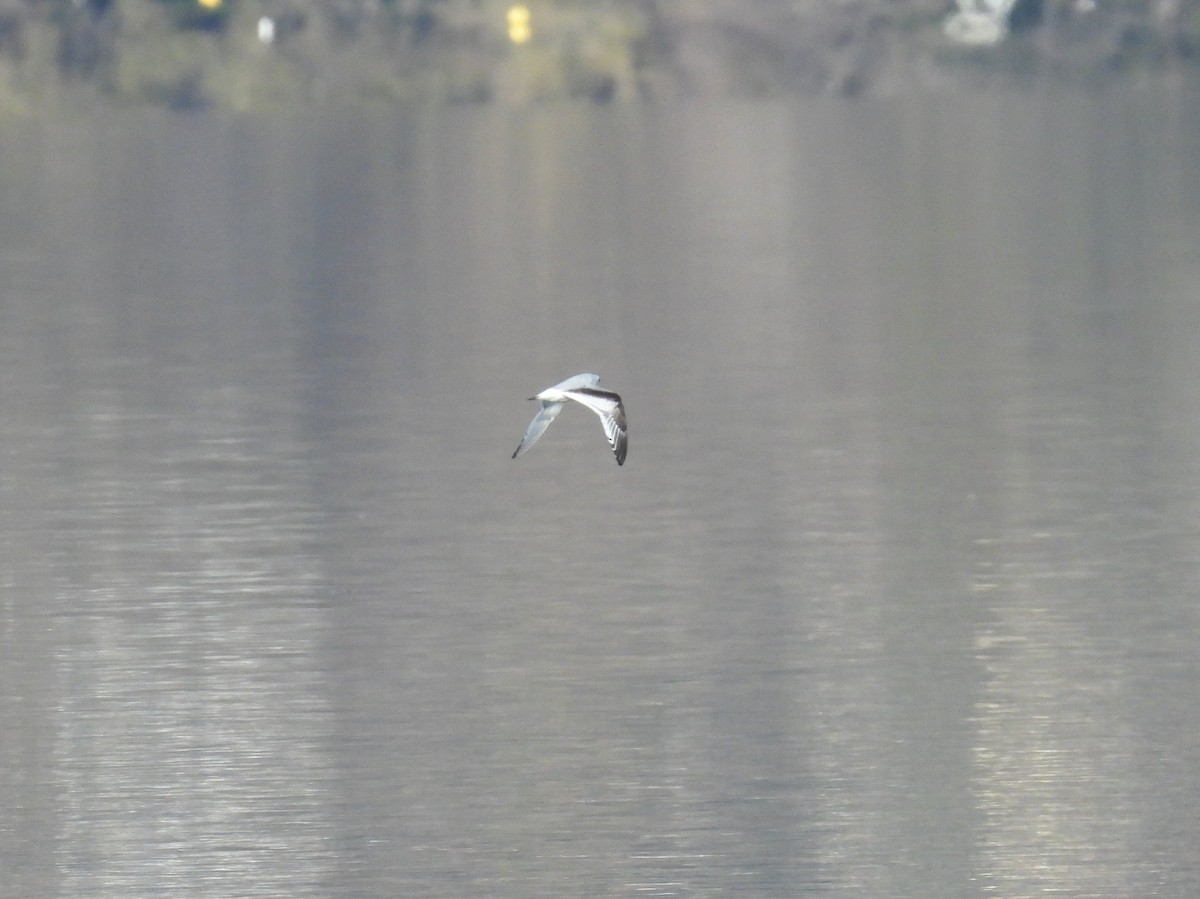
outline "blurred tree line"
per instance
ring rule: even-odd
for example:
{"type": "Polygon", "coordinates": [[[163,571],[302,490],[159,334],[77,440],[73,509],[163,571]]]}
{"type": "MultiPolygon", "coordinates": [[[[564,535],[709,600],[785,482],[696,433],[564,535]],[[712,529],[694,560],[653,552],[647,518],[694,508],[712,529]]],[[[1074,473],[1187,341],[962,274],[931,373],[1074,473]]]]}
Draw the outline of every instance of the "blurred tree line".
{"type": "Polygon", "coordinates": [[[42,99],[101,96],[125,103],[149,103],[181,108],[215,105],[248,108],[317,101],[386,102],[413,100],[448,102],[519,101],[576,97],[599,101],[648,97],[892,93],[913,87],[973,85],[999,79],[1057,78],[1085,83],[1195,68],[1200,55],[1200,0],[688,0],[0,0],[0,108],[36,108],[42,99]],[[515,9],[525,25],[521,41],[508,32],[515,9]]]}

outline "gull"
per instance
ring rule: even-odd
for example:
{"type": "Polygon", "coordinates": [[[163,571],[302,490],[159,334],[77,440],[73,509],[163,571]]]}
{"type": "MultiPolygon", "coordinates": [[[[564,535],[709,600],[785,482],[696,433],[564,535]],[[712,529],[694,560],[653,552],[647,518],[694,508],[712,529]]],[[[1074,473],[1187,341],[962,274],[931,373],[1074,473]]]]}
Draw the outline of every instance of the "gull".
{"type": "Polygon", "coordinates": [[[540,409],[531,422],[512,458],[516,458],[530,448],[542,435],[562,409],[566,400],[573,400],[589,408],[600,417],[606,436],[614,452],[618,465],[624,465],[627,449],[627,426],[621,397],[616,393],[599,387],[599,375],[583,372],[542,391],[529,400],[540,400],[540,409]]]}

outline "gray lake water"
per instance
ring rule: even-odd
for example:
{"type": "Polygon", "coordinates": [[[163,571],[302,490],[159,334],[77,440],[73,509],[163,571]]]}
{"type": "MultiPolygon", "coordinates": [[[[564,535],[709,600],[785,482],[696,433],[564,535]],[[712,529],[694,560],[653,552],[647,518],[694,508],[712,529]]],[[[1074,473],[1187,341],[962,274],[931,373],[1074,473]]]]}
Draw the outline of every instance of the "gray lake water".
{"type": "Polygon", "coordinates": [[[1200,892],[1200,92],[1195,86],[1122,93],[629,108],[459,109],[266,120],[134,113],[6,123],[0,135],[0,858],[5,897],[561,897],[565,896],[1180,897],[1200,892]],[[530,454],[510,460],[541,388],[587,369],[626,397],[629,461],[619,469],[591,412],[569,408],[530,454]]]}

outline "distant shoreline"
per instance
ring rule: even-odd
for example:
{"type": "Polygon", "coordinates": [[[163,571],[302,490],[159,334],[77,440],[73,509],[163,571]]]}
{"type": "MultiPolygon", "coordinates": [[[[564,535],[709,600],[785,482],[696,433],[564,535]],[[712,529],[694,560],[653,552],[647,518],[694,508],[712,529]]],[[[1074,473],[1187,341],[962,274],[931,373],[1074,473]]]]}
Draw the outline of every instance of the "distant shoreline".
{"type": "Polygon", "coordinates": [[[465,103],[529,103],[570,99],[602,103],[687,97],[886,96],[917,90],[963,90],[998,84],[1058,83],[1100,85],[1200,72],[1200,0],[1160,0],[1137,9],[1114,10],[1092,0],[1005,0],[1003,19],[975,12],[999,1],[868,0],[799,4],[775,0],[628,0],[515,4],[469,0],[407,0],[343,6],[308,0],[56,0],[52,3],[0,6],[0,110],[30,110],[103,101],[119,106],[257,110],[318,104],[465,103]],[[1000,37],[954,39],[953,16],[1002,25],[1000,37]]]}

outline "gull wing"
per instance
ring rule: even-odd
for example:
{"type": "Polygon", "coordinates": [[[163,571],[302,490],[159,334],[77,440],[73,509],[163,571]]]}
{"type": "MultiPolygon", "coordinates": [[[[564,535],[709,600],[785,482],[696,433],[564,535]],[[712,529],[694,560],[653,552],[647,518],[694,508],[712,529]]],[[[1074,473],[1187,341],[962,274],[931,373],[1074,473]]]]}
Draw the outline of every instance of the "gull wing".
{"type": "Polygon", "coordinates": [[[513,455],[514,459],[529,449],[542,435],[561,410],[564,404],[560,402],[551,402],[541,401],[541,407],[530,423],[525,434],[513,455]]]}
{"type": "Polygon", "coordinates": [[[599,375],[592,373],[581,373],[565,380],[558,384],[552,386],[549,390],[566,391],[582,387],[598,387],[600,379],[599,375]]]}
{"type": "MultiPolygon", "coordinates": [[[[580,403],[593,411],[600,417],[605,433],[614,452],[618,465],[623,465],[627,452],[627,427],[623,404],[620,396],[614,392],[590,385],[574,388],[563,388],[563,392],[570,398],[580,403]]],[[[595,376],[580,375],[576,378],[595,376]]]]}

